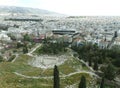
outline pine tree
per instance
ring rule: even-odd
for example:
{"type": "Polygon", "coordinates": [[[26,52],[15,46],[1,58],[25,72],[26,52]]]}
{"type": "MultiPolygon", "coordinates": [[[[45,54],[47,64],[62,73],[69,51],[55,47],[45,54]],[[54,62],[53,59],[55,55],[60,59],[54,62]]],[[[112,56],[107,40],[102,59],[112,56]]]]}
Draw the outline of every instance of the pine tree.
{"type": "Polygon", "coordinates": [[[59,80],[60,82],[59,77],[59,72],[57,66],[55,64],[54,69],[54,88],[60,88],[60,87],[59,80]]]}
{"type": "Polygon", "coordinates": [[[105,88],[104,85],[104,76],[101,81],[100,88],[105,88]]]}
{"type": "Polygon", "coordinates": [[[82,75],[81,80],[79,84],[79,88],[86,88],[86,79],[84,75],[83,77],[82,75]]]}

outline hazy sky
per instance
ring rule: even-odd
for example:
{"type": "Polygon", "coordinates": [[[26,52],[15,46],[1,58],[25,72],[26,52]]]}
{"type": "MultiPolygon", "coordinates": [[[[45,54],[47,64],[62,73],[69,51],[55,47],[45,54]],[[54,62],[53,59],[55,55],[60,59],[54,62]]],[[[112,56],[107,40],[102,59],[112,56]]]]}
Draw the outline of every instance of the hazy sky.
{"type": "Polygon", "coordinates": [[[31,7],[37,8],[44,9],[52,11],[61,13],[71,15],[103,15],[101,16],[108,15],[115,15],[120,16],[120,0],[0,0],[0,5],[18,6],[31,7]]]}

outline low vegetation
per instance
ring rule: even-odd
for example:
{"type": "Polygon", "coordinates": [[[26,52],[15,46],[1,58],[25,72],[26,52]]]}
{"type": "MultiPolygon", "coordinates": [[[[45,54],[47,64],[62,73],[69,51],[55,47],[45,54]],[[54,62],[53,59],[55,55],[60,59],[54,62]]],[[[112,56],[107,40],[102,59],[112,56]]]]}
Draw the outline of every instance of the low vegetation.
{"type": "Polygon", "coordinates": [[[62,43],[58,43],[48,42],[44,44],[41,46],[41,49],[40,47],[37,53],[40,54],[58,54],[62,52],[66,52],[67,51],[66,47],[69,45],[62,43]]]}

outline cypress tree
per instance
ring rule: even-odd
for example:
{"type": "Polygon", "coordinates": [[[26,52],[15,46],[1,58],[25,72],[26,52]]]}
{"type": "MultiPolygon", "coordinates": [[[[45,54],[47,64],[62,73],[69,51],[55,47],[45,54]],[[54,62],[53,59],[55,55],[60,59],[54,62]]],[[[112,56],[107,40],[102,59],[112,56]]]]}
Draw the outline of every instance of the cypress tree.
{"type": "Polygon", "coordinates": [[[60,87],[59,80],[60,82],[59,77],[59,72],[57,66],[55,64],[54,69],[54,88],[60,88],[60,87]]]}
{"type": "Polygon", "coordinates": [[[101,81],[100,88],[105,88],[104,85],[104,76],[101,81]]]}
{"type": "Polygon", "coordinates": [[[81,80],[79,84],[79,88],[86,88],[86,79],[84,75],[83,77],[82,75],[81,80]]]}

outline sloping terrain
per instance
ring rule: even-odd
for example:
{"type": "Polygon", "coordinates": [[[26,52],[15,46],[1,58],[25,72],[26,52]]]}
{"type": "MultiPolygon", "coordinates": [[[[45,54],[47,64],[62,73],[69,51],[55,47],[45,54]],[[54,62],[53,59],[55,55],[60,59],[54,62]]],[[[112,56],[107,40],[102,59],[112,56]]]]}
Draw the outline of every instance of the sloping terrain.
{"type": "MultiPolygon", "coordinates": [[[[19,55],[16,60],[12,63],[13,62],[4,62],[0,63],[0,88],[52,88],[53,86],[53,68],[44,69],[42,68],[33,67],[27,63],[32,60],[33,57],[26,55],[19,55]]],[[[91,70],[78,60],[71,56],[68,57],[66,61],[62,64],[58,66],[60,75],[60,82],[61,88],[66,88],[72,85],[73,85],[77,88],[79,82],[82,75],[85,75],[88,81],[87,84],[90,85],[91,85],[90,83],[91,79],[94,83],[95,82],[94,77],[95,75],[91,70]]]]}

